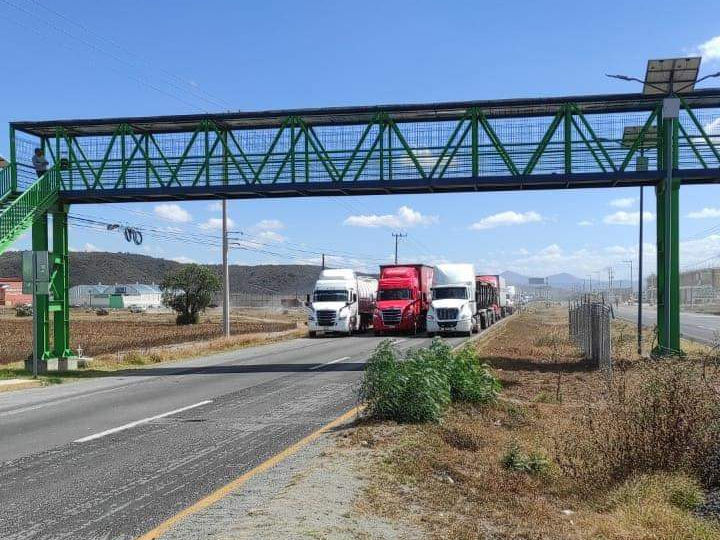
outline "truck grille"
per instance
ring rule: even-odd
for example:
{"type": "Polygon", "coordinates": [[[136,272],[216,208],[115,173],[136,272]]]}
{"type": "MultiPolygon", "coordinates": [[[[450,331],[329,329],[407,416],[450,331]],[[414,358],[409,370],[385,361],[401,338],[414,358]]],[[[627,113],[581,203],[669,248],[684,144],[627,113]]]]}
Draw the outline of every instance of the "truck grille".
{"type": "Polygon", "coordinates": [[[319,326],[335,326],[336,313],[335,311],[325,310],[320,310],[316,312],[317,322],[319,326]]]}
{"type": "Polygon", "coordinates": [[[457,320],[458,316],[458,309],[454,308],[438,308],[436,311],[438,320],[457,320]]]}
{"type": "Polygon", "coordinates": [[[400,309],[394,308],[392,309],[386,309],[382,310],[382,318],[384,324],[393,325],[398,325],[401,321],[401,315],[402,313],[400,309]]]}

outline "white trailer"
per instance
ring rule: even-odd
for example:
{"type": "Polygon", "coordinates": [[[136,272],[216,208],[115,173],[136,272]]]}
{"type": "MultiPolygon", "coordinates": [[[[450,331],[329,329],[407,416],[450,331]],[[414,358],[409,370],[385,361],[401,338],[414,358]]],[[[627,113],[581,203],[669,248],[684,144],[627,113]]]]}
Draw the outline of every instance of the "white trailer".
{"type": "Polygon", "coordinates": [[[475,272],[473,264],[441,264],[436,266],[432,290],[432,300],[427,317],[427,325],[428,335],[432,336],[439,333],[461,333],[469,336],[473,333],[478,331],[478,321],[476,315],[476,293],[475,272]]]}
{"type": "Polygon", "coordinates": [[[378,284],[376,279],[357,275],[352,269],[328,269],[322,271],[320,276],[315,285],[312,297],[308,298],[307,304],[308,312],[308,326],[309,336],[313,337],[327,333],[339,333],[347,335],[357,332],[364,332],[371,326],[376,300],[378,284]]]}

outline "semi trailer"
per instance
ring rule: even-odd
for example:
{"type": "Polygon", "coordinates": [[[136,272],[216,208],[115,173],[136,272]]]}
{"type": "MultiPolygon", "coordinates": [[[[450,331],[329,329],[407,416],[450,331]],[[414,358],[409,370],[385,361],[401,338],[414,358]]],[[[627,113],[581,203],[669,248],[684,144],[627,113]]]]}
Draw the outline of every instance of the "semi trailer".
{"type": "Polygon", "coordinates": [[[501,275],[476,275],[476,282],[480,287],[480,284],[489,284],[492,288],[492,294],[493,296],[491,304],[494,315],[496,321],[510,314],[511,309],[508,305],[508,292],[505,280],[501,275]]]}
{"type": "Polygon", "coordinates": [[[420,264],[408,265],[384,265],[380,267],[380,277],[378,285],[377,304],[373,319],[373,327],[376,335],[381,335],[388,332],[417,333],[425,329],[427,313],[430,301],[430,289],[432,284],[434,271],[433,267],[420,264]]]}
{"type": "Polygon", "coordinates": [[[376,279],[357,275],[352,269],[327,269],[322,271],[315,285],[311,298],[309,294],[307,301],[308,315],[308,331],[310,337],[330,333],[338,333],[348,335],[357,332],[364,332],[371,326],[375,305],[378,283],[376,279]]]}
{"type": "Polygon", "coordinates": [[[428,335],[432,337],[437,334],[459,333],[469,336],[473,333],[478,331],[478,322],[476,314],[476,284],[474,268],[472,264],[440,264],[435,268],[432,291],[432,301],[426,317],[428,335]]]}
{"type": "Polygon", "coordinates": [[[476,278],[476,317],[481,328],[485,329],[494,324],[499,317],[499,309],[496,309],[497,303],[497,290],[494,284],[490,282],[481,280],[476,278]]]}

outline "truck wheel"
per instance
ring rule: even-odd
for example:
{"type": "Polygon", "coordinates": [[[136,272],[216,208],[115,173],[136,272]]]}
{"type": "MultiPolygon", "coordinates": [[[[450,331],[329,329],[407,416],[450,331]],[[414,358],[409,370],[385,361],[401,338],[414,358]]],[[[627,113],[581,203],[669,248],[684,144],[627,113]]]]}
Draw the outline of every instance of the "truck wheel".
{"type": "Polygon", "coordinates": [[[309,338],[315,338],[317,334],[316,333],[315,331],[310,331],[308,332],[309,338]]]}
{"type": "Polygon", "coordinates": [[[428,332],[427,335],[430,338],[434,338],[436,334],[433,332],[428,332]]]}
{"type": "Polygon", "coordinates": [[[472,336],[472,329],[466,332],[463,332],[463,336],[468,338],[472,336]]]}
{"type": "Polygon", "coordinates": [[[483,315],[480,319],[480,325],[481,329],[486,329],[488,326],[487,322],[487,318],[484,316],[483,315]]]}
{"type": "Polygon", "coordinates": [[[383,334],[383,332],[379,330],[374,330],[373,334],[375,335],[373,336],[382,336],[383,334]]]}

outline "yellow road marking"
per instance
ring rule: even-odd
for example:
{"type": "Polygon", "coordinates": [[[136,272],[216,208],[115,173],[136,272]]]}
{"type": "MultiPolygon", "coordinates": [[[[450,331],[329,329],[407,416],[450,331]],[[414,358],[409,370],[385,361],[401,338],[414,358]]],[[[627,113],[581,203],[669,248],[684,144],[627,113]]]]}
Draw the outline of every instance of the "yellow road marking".
{"type": "Polygon", "coordinates": [[[251,478],[273,467],[299,451],[302,448],[317,439],[324,433],[348,420],[359,413],[362,407],[357,406],[287,448],[229,483],[217,489],[217,490],[171,517],[150,531],[141,536],[136,540],[156,540],[173,526],[184,519],[212,505],[239,488],[251,478]]]}

